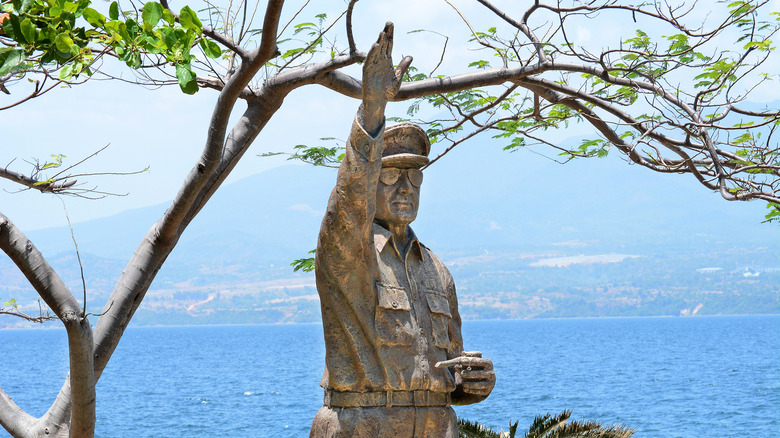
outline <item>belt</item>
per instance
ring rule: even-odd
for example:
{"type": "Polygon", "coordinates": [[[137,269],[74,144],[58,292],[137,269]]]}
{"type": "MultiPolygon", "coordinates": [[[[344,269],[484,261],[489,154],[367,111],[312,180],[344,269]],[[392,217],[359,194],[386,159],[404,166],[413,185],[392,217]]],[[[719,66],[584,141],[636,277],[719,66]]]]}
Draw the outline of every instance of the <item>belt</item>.
{"type": "Polygon", "coordinates": [[[450,393],[429,391],[425,390],[405,391],[395,391],[351,392],[341,392],[330,389],[325,390],[324,404],[328,407],[347,407],[351,408],[360,407],[422,407],[445,406],[450,405],[450,393]]]}

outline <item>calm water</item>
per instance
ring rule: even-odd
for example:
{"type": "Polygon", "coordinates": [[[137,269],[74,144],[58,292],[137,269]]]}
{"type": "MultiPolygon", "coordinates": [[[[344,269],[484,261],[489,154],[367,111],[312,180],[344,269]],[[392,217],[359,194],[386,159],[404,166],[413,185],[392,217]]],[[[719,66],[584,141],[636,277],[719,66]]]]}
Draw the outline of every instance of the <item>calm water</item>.
{"type": "MultiPolygon", "coordinates": [[[[464,335],[467,349],[478,349],[495,361],[498,384],[490,398],[479,405],[457,408],[459,416],[506,429],[509,420],[520,420],[521,428],[530,424],[534,415],[571,409],[574,418],[626,423],[638,429],[636,437],[780,437],[780,316],[465,322],[464,335]]],[[[324,359],[321,325],[288,325],[282,326],[157,327],[129,329],[99,383],[97,437],[304,437],[323,397],[319,385],[324,359]]],[[[58,330],[0,330],[0,385],[24,408],[37,416],[43,413],[59,389],[67,366],[65,333],[58,330]]]]}

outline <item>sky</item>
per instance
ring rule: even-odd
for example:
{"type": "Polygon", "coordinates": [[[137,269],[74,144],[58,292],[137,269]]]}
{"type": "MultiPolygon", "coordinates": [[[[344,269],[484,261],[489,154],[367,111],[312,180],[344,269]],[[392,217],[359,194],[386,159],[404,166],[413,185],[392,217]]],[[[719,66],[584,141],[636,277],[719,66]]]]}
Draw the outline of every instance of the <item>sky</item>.
{"type": "MultiPolygon", "coordinates": [[[[110,146],[80,169],[95,172],[130,172],[149,168],[139,175],[91,177],[87,180],[102,190],[128,195],[89,201],[69,197],[59,198],[30,191],[15,193],[17,186],[0,180],[0,210],[24,231],[67,224],[62,206],[64,201],[71,221],[78,222],[111,215],[125,210],[156,204],[171,199],[200,154],[216,94],[210,90],[202,90],[193,96],[187,96],[174,87],[152,90],[114,81],[92,81],[70,89],[58,89],[43,97],[0,113],[0,166],[10,163],[13,170],[25,172],[30,169],[25,160],[45,160],[52,154],[65,154],[67,164],[77,161],[106,145],[110,146]]],[[[414,66],[429,72],[438,62],[444,34],[448,34],[448,61],[437,71],[443,74],[463,72],[465,65],[476,55],[465,49],[468,27],[445,1],[404,0],[389,2],[359,2],[356,9],[355,34],[359,48],[367,50],[386,20],[394,22],[396,30],[394,56],[413,55],[414,66]],[[417,29],[428,29],[435,32],[408,33],[417,29]]],[[[296,144],[317,144],[320,137],[345,138],[359,102],[314,85],[293,92],[231,175],[229,182],[287,163],[283,157],[259,158],[262,152],[291,151],[296,144]]],[[[607,20],[595,28],[586,21],[576,26],[576,37],[582,44],[613,40],[636,24],[607,20]]],[[[481,7],[475,1],[452,1],[464,15],[474,19],[474,28],[481,29],[501,23],[482,20],[481,7]]],[[[311,16],[322,11],[335,18],[343,2],[315,1],[306,9],[311,16]]],[[[780,101],[780,87],[773,86],[757,94],[766,101],[780,101]]],[[[586,128],[573,127],[561,133],[561,140],[589,132],[586,128]]],[[[391,102],[387,113],[403,113],[408,104],[391,102]]],[[[510,11],[517,10],[517,2],[507,0],[494,2],[510,11]]],[[[299,2],[287,2],[287,13],[297,10],[299,2]]],[[[7,103],[9,96],[0,95],[0,107],[7,103]]],[[[173,9],[185,5],[182,1],[173,1],[173,9]]],[[[232,116],[240,114],[244,107],[240,103],[232,116]]],[[[780,0],[773,0],[774,10],[780,10],[780,0]]],[[[351,67],[350,73],[357,75],[360,67],[351,67]]],[[[539,159],[528,152],[527,159],[539,159]]],[[[571,175],[572,183],[576,185],[576,175],[571,175]]],[[[705,15],[707,7],[697,12],[705,15]]]]}

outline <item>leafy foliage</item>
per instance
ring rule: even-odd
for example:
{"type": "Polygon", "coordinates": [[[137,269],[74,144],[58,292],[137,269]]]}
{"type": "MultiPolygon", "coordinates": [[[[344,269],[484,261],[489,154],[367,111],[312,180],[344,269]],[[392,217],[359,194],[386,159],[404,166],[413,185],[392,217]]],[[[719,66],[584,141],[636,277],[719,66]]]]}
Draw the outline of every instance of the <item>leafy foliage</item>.
{"type": "MultiPolygon", "coordinates": [[[[604,425],[596,422],[576,421],[570,423],[566,422],[571,417],[571,411],[566,411],[554,416],[547,414],[543,416],[536,416],[524,438],[627,438],[633,435],[633,429],[624,426],[604,425]]],[[[460,419],[458,425],[460,438],[515,438],[519,422],[510,423],[508,432],[497,432],[477,423],[466,420],[460,419]]]]}
{"type": "Polygon", "coordinates": [[[770,211],[766,214],[765,218],[765,222],[780,222],[780,204],[776,203],[767,203],[767,207],[770,211]]]}
{"type": "MultiPolygon", "coordinates": [[[[476,422],[464,419],[459,419],[458,424],[459,438],[502,438],[505,436],[502,432],[498,432],[476,422]]],[[[510,433],[509,437],[514,438],[514,433],[510,433]]]]}
{"type": "Polygon", "coordinates": [[[18,309],[18,304],[16,300],[12,298],[7,301],[8,302],[3,303],[3,307],[10,307],[14,309],[18,309]]]}
{"type": "Polygon", "coordinates": [[[220,58],[222,51],[216,43],[202,37],[202,24],[196,13],[188,6],[184,6],[177,16],[157,2],[149,2],[144,4],[139,17],[135,11],[122,11],[116,1],[110,4],[107,17],[91,7],[91,0],[14,0],[2,5],[2,11],[7,14],[2,27],[3,34],[16,44],[0,49],[0,75],[15,73],[22,76],[28,72],[48,72],[58,70],[57,79],[68,82],[78,79],[80,75],[92,76],[93,72],[92,65],[108,52],[112,52],[128,66],[134,69],[144,68],[143,55],[159,55],[165,62],[175,66],[177,81],[184,93],[193,94],[199,89],[191,66],[195,56],[190,50],[198,44],[208,58],[220,58]]]}
{"type": "MultiPolygon", "coordinates": [[[[472,31],[472,40],[481,56],[466,65],[470,69],[517,70],[517,79],[498,87],[482,87],[421,97],[410,103],[405,120],[423,123],[434,141],[447,146],[432,162],[482,132],[504,141],[504,149],[509,151],[540,146],[557,151],[556,161],[564,162],[577,158],[604,157],[615,151],[631,162],[658,172],[690,173],[706,188],[720,192],[727,200],[759,199],[777,204],[780,187],[780,148],[774,134],[780,124],[780,113],[776,108],[750,109],[738,106],[749,101],[749,94],[764,83],[777,80],[776,72],[760,72],[759,68],[774,52],[773,38],[779,32],[780,14],[766,11],[766,1],[718,1],[723,16],[711,27],[691,23],[691,9],[670,7],[646,8],[647,4],[588,3],[567,7],[548,5],[530,7],[521,20],[503,19],[511,25],[472,31]],[[653,26],[638,28],[612,48],[587,47],[570,38],[584,19],[596,19],[595,12],[637,23],[637,16],[651,21],[653,26]],[[576,124],[591,124],[598,135],[584,138],[575,148],[560,145],[561,130],[576,124]],[[531,28],[547,19],[544,35],[538,35],[531,28]],[[559,21],[543,16],[543,9],[565,17],[559,21]],[[435,120],[424,116],[431,108],[437,111],[435,120]]],[[[408,81],[431,80],[435,77],[411,69],[408,81]]]]}
{"type": "Polygon", "coordinates": [[[317,166],[336,168],[344,157],[346,148],[344,144],[336,138],[330,137],[319,138],[322,141],[331,142],[335,142],[335,146],[316,146],[298,145],[294,146],[294,152],[290,154],[281,152],[268,152],[258,155],[261,157],[268,157],[282,155],[287,155],[289,160],[294,160],[317,166]]]}
{"type": "MultiPolygon", "coordinates": [[[[295,272],[299,271],[306,272],[313,272],[315,268],[315,261],[314,257],[307,257],[305,258],[297,259],[293,261],[290,265],[294,268],[293,271],[295,272]]],[[[307,252],[310,254],[316,254],[316,249],[307,252]]]]}
{"type": "Polygon", "coordinates": [[[35,323],[44,323],[44,322],[56,319],[56,316],[51,313],[49,309],[44,306],[39,298],[32,300],[37,303],[38,311],[38,315],[33,316],[26,313],[23,310],[17,299],[11,298],[0,306],[0,315],[8,315],[20,318],[35,323]]]}

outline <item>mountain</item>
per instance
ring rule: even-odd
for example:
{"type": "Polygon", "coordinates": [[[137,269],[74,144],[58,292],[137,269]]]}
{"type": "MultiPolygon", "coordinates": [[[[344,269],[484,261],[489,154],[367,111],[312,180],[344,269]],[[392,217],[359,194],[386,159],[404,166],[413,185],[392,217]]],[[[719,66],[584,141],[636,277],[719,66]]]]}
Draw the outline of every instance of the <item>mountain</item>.
{"type": "MultiPolygon", "coordinates": [[[[449,264],[463,294],[483,297],[471,307],[484,304],[486,291],[566,289],[565,297],[583,297],[583,291],[607,287],[628,282],[643,287],[664,288],[654,280],[680,268],[670,283],[693,288],[690,276],[698,269],[723,267],[730,274],[717,281],[726,285],[748,268],[762,270],[766,283],[780,260],[780,227],[760,223],[765,209],[758,203],[728,203],[684,176],[656,174],[613,158],[585,160],[559,165],[531,153],[507,153],[472,145],[447,156],[425,172],[420,211],[414,227],[420,239],[449,264]]],[[[315,247],[319,224],[336,174],[336,170],[291,164],[269,170],[222,187],[191,224],[156,279],[142,308],[155,311],[137,317],[137,322],[160,323],[154,312],[178,306],[180,313],[165,320],[192,323],[193,316],[212,308],[204,322],[224,322],[224,313],[233,309],[232,322],[316,320],[319,312],[311,274],[294,274],[288,264],[315,247]],[[275,299],[279,309],[258,319],[254,310],[275,299]]],[[[141,237],[168,207],[162,204],[74,225],[74,231],[85,266],[91,305],[101,307],[141,237]]],[[[29,232],[29,236],[75,291],[80,289],[80,278],[69,230],[56,228],[29,232]]],[[[6,257],[0,260],[0,296],[29,298],[32,294],[6,257]]],[[[526,302],[550,297],[522,297],[523,309],[514,302],[500,302],[489,309],[504,309],[498,317],[544,315],[545,306],[526,302]]],[[[777,309],[777,288],[768,283],[757,289],[770,302],[757,308],[777,309]]],[[[554,309],[567,309],[567,302],[557,302],[554,309]]]]}

